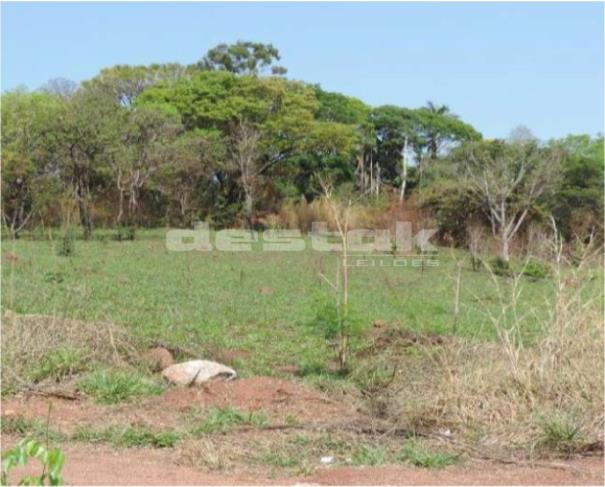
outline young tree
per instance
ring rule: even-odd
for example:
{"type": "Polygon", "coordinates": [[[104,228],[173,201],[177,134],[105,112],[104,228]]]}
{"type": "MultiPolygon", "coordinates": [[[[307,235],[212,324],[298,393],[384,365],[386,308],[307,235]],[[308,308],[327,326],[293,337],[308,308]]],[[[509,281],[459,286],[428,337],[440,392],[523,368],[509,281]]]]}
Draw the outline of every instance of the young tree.
{"type": "Polygon", "coordinates": [[[491,225],[493,235],[498,238],[500,245],[500,257],[507,263],[510,259],[510,243],[520,229],[530,213],[542,198],[554,189],[559,172],[558,166],[560,158],[558,152],[540,148],[535,142],[507,143],[497,141],[469,143],[465,148],[463,165],[465,177],[469,188],[481,204],[491,225]]]}

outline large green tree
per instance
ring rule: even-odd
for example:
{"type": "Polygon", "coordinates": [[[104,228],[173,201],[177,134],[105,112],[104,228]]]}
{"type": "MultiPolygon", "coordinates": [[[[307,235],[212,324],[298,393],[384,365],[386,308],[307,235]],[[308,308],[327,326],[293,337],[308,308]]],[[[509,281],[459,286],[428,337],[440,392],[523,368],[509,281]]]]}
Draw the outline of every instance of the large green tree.
{"type": "Polygon", "coordinates": [[[51,130],[53,122],[58,115],[64,102],[59,96],[46,93],[30,93],[18,90],[2,94],[2,215],[4,223],[14,238],[18,236],[20,231],[28,222],[36,211],[43,211],[50,197],[56,196],[56,179],[49,169],[56,160],[56,155],[48,151],[47,140],[52,137],[51,130]]]}

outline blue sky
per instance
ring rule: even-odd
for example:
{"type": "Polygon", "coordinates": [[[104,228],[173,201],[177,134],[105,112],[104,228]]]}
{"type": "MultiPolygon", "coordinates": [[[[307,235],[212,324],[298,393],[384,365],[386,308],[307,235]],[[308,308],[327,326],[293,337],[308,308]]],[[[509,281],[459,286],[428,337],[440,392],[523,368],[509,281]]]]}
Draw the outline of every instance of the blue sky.
{"type": "Polygon", "coordinates": [[[211,46],[240,39],[275,43],[291,78],[320,83],[324,88],[359,97],[370,105],[393,104],[409,107],[421,106],[429,100],[445,104],[488,137],[506,136],[515,125],[524,124],[542,139],[573,133],[603,133],[603,3],[536,3],[530,4],[422,3],[51,3],[2,3],[2,90],[12,89],[21,84],[33,90],[55,76],[79,81],[92,77],[103,67],[121,63],[138,64],[175,61],[189,64],[199,59],[211,46]]]}

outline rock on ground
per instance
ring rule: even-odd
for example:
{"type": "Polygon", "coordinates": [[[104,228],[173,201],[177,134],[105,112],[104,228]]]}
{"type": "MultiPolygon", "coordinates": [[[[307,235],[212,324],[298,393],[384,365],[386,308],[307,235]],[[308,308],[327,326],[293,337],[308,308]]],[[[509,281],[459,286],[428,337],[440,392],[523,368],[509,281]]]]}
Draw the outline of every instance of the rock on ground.
{"type": "Polygon", "coordinates": [[[216,362],[204,360],[194,360],[173,365],[163,370],[162,376],[170,382],[179,385],[198,385],[213,379],[217,379],[230,380],[235,378],[237,374],[233,369],[222,364],[216,362]]]}

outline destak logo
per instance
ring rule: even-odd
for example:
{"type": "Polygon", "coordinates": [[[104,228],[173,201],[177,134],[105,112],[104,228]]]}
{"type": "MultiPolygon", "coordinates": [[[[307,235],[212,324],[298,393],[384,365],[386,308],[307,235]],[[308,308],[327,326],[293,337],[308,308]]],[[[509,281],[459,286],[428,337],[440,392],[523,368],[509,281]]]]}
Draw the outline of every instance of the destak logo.
{"type": "MultiPolygon", "coordinates": [[[[318,252],[343,253],[343,241],[338,232],[329,231],[327,221],[312,222],[312,230],[309,236],[305,237],[300,229],[271,229],[260,232],[246,229],[224,229],[215,232],[213,242],[209,225],[205,222],[197,223],[194,229],[172,229],[166,233],[166,247],[169,251],[180,252],[209,252],[214,250],[224,252],[304,252],[309,242],[312,250],[318,252]]],[[[422,229],[414,235],[411,222],[396,222],[394,232],[388,229],[351,229],[346,234],[347,252],[348,256],[347,265],[357,267],[401,267],[434,266],[439,264],[435,258],[437,248],[428,241],[436,233],[436,229],[422,229]]]]}

